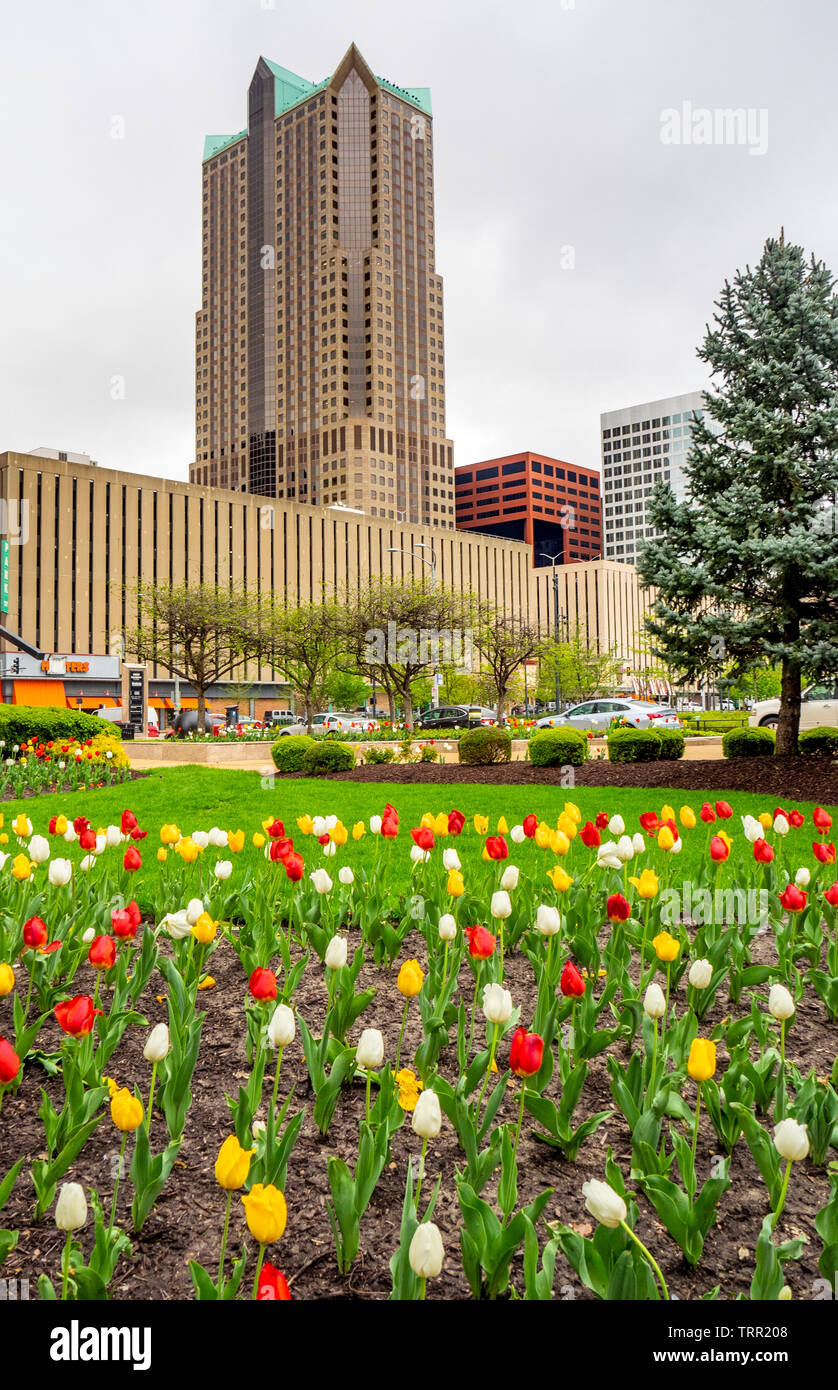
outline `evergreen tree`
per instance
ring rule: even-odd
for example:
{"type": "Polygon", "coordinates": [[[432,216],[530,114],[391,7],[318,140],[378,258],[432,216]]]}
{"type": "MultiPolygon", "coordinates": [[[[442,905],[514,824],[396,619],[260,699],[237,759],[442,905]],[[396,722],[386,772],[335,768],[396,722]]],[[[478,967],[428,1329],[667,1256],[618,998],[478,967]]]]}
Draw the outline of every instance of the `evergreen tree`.
{"type": "Polygon", "coordinates": [[[663,533],[643,546],[639,562],[641,583],[657,590],[647,624],[659,653],[688,679],[735,663],[742,668],[765,660],[780,663],[782,674],[777,754],[797,753],[802,671],[826,675],[838,671],[838,539],[834,509],[838,491],[838,304],[834,279],[826,266],[786,243],[782,232],[779,240],[769,239],[756,269],[747,268],[725,284],[698,357],[712,370],[713,387],[706,392],[706,412],[694,425],[686,473],[687,500],[677,504],[669,484],[659,485],[651,502],[651,522],[663,533]]]}

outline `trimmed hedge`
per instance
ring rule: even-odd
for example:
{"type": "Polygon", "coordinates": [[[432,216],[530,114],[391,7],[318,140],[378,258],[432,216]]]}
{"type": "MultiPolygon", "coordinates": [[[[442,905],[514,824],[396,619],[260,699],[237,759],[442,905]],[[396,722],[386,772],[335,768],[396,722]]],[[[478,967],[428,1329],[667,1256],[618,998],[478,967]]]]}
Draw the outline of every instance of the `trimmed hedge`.
{"type": "Polygon", "coordinates": [[[838,729],[827,726],[819,726],[813,729],[800,732],[798,739],[798,748],[801,755],[810,756],[826,756],[838,759],[838,729]]]}
{"type": "Polygon", "coordinates": [[[351,747],[339,742],[313,742],[312,746],[303,751],[302,770],[314,774],[348,770],[355,766],[355,756],[351,747]]]}
{"type": "Polygon", "coordinates": [[[775,751],[776,733],[773,729],[765,727],[745,727],[728,730],[724,735],[722,740],[723,756],[729,758],[750,757],[772,755],[775,751]]]}
{"type": "Polygon", "coordinates": [[[610,732],[608,736],[608,754],[610,762],[649,762],[658,760],[662,757],[663,741],[659,732],[651,729],[618,729],[610,732]]]}
{"type": "Polygon", "coordinates": [[[537,766],[569,765],[574,766],[581,766],[588,757],[588,741],[585,735],[577,730],[563,727],[552,729],[542,729],[530,739],[528,751],[530,762],[537,766]]]}
{"type": "Polygon", "coordinates": [[[298,772],[304,770],[304,757],[307,750],[314,745],[314,738],[304,735],[290,735],[278,738],[273,744],[271,750],[272,757],[275,765],[280,772],[298,772]]]}
{"type": "Polygon", "coordinates": [[[661,742],[660,760],[673,761],[681,759],[684,755],[685,741],[685,733],[672,729],[657,729],[656,733],[661,742]]]}
{"type": "Polygon", "coordinates": [[[34,738],[45,743],[51,740],[83,742],[104,733],[118,739],[122,737],[119,725],[92,715],[59,707],[0,705],[0,737],[6,750],[34,738]]]}
{"type": "Polygon", "coordinates": [[[505,763],[511,761],[511,736],[507,730],[496,727],[481,727],[463,733],[458,742],[458,757],[461,764],[476,766],[505,763]]]}

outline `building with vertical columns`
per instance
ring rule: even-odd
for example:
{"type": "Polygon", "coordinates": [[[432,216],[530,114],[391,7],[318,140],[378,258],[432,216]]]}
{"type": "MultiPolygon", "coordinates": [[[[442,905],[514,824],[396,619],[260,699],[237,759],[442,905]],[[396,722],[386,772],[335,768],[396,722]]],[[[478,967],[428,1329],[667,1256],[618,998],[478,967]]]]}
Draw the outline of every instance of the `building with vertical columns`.
{"type": "Polygon", "coordinates": [[[432,111],[428,89],[404,88],[376,76],[353,43],[332,76],[315,84],[261,57],[249,87],[247,128],[234,135],[207,136],[204,150],[202,304],[196,318],[196,452],[190,482],[316,505],[340,502],[374,517],[454,530],[453,445],[446,435],[443,286],[435,264],[432,111]]]}

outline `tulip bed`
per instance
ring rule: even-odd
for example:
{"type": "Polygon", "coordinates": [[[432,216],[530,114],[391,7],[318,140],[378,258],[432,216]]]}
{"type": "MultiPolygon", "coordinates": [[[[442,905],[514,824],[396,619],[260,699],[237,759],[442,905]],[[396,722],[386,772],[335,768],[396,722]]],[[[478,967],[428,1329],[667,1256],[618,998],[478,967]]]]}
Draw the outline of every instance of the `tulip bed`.
{"type": "Polygon", "coordinates": [[[440,789],[367,787],[302,780],[266,788],[252,775],[192,769],[92,792],[9,807],[10,850],[0,866],[0,1276],[30,1279],[33,1298],[288,1298],[764,1299],[829,1297],[838,1269],[838,878],[830,807],[763,804],[753,795],[665,804],[658,791],[511,787],[489,817],[483,787],[454,787],[457,809],[432,804],[440,789]]]}

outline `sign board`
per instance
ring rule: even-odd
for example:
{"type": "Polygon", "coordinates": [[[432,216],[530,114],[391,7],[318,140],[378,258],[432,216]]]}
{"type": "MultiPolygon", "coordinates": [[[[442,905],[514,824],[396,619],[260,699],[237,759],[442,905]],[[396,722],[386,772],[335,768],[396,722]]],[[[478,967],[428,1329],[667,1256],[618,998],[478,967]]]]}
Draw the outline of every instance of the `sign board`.
{"type": "Polygon", "coordinates": [[[145,665],[123,665],[122,698],[123,722],[129,723],[142,732],[145,728],[147,713],[147,671],[145,665]]]}
{"type": "Polygon", "coordinates": [[[10,544],[8,539],[1,539],[0,544],[0,609],[4,614],[8,614],[9,594],[9,588],[10,544]]]}

